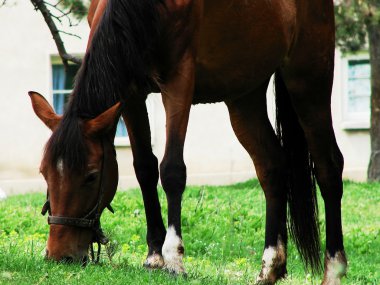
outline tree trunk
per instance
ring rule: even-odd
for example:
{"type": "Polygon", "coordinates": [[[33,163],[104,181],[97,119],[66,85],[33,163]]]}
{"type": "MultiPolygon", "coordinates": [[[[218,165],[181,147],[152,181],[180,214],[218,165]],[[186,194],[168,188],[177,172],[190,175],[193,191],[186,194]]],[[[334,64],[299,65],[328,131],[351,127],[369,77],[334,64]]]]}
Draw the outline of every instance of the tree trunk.
{"type": "Polygon", "coordinates": [[[370,130],[371,146],[371,154],[370,161],[368,169],[368,181],[380,181],[380,25],[376,24],[368,24],[368,30],[370,53],[371,77],[371,126],[370,130]]]}

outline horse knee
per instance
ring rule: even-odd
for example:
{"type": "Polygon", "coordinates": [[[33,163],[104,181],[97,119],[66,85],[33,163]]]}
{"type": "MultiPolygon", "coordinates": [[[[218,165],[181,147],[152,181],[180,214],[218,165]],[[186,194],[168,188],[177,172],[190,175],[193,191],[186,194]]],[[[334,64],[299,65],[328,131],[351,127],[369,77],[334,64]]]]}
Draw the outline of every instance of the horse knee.
{"type": "Polygon", "coordinates": [[[164,160],[160,166],[160,170],[161,182],[165,192],[167,195],[174,194],[182,194],[185,188],[186,182],[186,165],[182,162],[173,162],[164,160]]]}
{"type": "MultiPolygon", "coordinates": [[[[145,186],[152,186],[156,187],[159,177],[158,166],[158,162],[157,158],[153,155],[151,157],[147,158],[142,158],[136,159],[133,163],[137,179],[140,185],[145,186]]],[[[151,187],[141,187],[144,188],[148,189],[151,187]]]]}
{"type": "Polygon", "coordinates": [[[320,188],[322,196],[324,200],[341,200],[343,194],[342,179],[342,175],[344,164],[344,160],[343,156],[339,150],[326,162],[324,167],[316,167],[316,174],[317,178],[320,188]]]}
{"type": "Polygon", "coordinates": [[[339,201],[342,199],[343,193],[343,185],[341,176],[337,173],[332,173],[327,170],[321,175],[318,175],[319,179],[318,178],[319,182],[321,193],[321,194],[325,202],[328,201],[339,201]]]}
{"type": "Polygon", "coordinates": [[[343,170],[344,166],[344,158],[341,152],[337,146],[336,147],[336,148],[332,155],[331,154],[330,162],[329,162],[331,166],[337,175],[342,175],[343,170]]]}

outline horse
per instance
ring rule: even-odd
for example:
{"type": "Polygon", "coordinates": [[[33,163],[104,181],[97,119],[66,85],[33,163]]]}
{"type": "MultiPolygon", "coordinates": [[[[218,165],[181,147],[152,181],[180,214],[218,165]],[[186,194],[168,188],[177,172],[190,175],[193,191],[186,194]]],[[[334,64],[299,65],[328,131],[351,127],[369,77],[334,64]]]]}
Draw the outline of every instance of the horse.
{"type": "Polygon", "coordinates": [[[336,142],[331,115],[331,99],[334,65],[335,34],[333,0],[274,0],[270,1],[252,0],[92,0],[88,17],[91,29],[87,50],[64,116],[58,116],[41,94],[29,92],[35,113],[53,132],[46,146],[40,169],[48,185],[48,198],[42,213],[49,212],[48,222],[50,226],[46,255],[53,260],[86,260],[91,242],[107,243],[99,222],[102,211],[109,208],[117,187],[118,171],[113,141],[116,123],[121,113],[125,120],[133,154],[133,165],[142,192],[146,216],[148,254],[143,266],[150,268],[162,268],[179,275],[185,272],[183,261],[184,249],[181,227],[181,203],[186,184],[186,167],[183,157],[183,149],[191,104],[222,102],[226,104],[235,134],[252,159],[266,199],[266,214],[265,237],[261,271],[256,284],[274,284],[288,273],[286,267],[288,230],[306,267],[317,273],[322,270],[321,252],[316,195],[317,182],[325,204],[326,228],[326,244],[323,285],[339,284],[348,269],[343,242],[341,212],[343,157],[336,142]],[[166,115],[166,143],[164,156],[160,164],[152,151],[149,123],[145,101],[151,92],[161,92],[166,115]],[[276,131],[268,119],[266,104],[266,89],[273,73],[276,96],[276,131]],[[164,226],[157,191],[159,176],[167,198],[168,208],[168,228],[164,226]]]}

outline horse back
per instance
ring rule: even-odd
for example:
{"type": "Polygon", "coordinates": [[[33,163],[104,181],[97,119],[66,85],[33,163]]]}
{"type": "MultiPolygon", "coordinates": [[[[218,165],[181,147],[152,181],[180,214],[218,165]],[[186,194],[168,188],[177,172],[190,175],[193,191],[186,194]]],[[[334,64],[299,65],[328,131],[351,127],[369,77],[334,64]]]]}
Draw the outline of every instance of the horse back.
{"type": "Polygon", "coordinates": [[[182,53],[190,46],[196,61],[194,103],[203,103],[223,101],[246,94],[254,90],[270,77],[278,68],[288,63],[291,59],[291,53],[298,40],[308,35],[318,38],[318,31],[324,30],[323,26],[328,27],[327,37],[333,38],[333,8],[331,0],[318,1],[292,0],[273,0],[269,1],[255,0],[244,1],[238,0],[167,0],[166,4],[169,8],[169,14],[164,22],[164,29],[167,36],[162,39],[159,59],[160,57],[161,78],[170,78],[170,71],[175,69],[176,62],[180,60],[182,53]]]}

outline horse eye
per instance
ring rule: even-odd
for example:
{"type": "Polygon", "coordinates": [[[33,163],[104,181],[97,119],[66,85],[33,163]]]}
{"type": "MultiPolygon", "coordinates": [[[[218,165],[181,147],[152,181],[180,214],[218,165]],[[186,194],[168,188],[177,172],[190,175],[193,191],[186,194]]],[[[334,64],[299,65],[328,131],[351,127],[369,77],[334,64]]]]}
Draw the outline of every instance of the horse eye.
{"type": "Polygon", "coordinates": [[[99,171],[95,170],[96,171],[92,171],[87,174],[85,179],[84,184],[90,184],[94,182],[97,178],[99,173],[99,171]]]}

